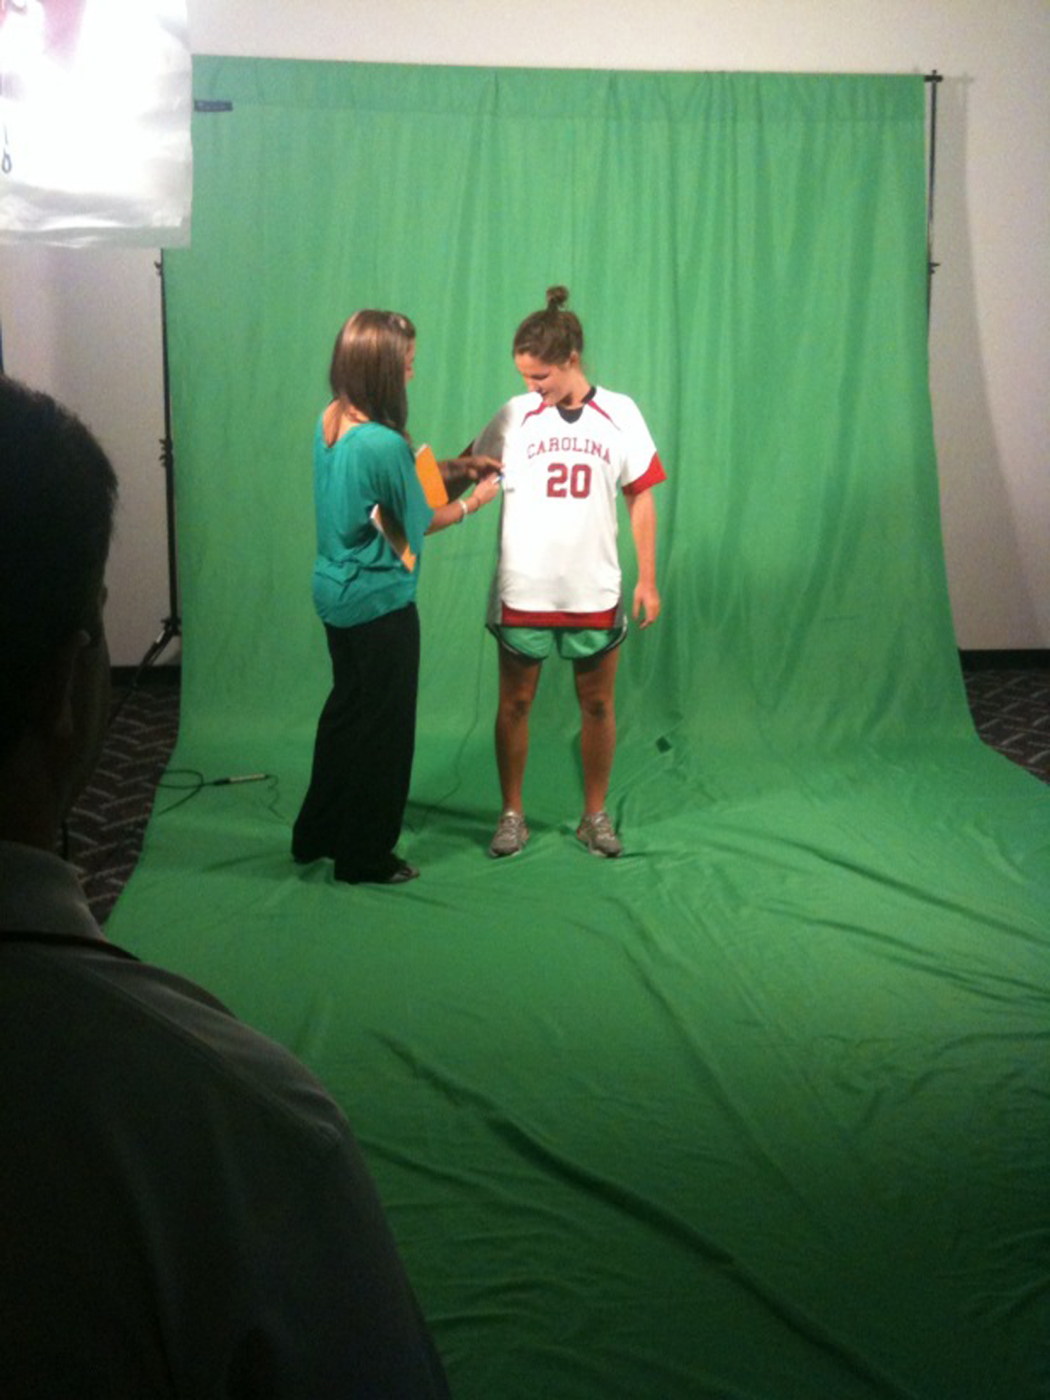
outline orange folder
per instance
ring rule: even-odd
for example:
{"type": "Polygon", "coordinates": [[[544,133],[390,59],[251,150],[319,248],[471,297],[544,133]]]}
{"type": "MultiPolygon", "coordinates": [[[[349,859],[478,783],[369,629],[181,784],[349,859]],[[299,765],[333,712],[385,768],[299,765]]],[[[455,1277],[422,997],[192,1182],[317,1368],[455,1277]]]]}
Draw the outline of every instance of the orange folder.
{"type": "MultiPolygon", "coordinates": [[[[449,499],[436,457],[428,444],[423,444],[416,453],[416,471],[428,503],[432,508],[446,504],[449,499]]],[[[399,522],[383,506],[377,505],[374,509],[372,515],[378,529],[382,532],[408,571],[414,571],[417,560],[409,545],[399,522]]]]}
{"type": "Polygon", "coordinates": [[[447,504],[449,499],[443,478],[435,455],[428,444],[423,444],[416,453],[416,471],[429,505],[435,507],[447,504]]]}

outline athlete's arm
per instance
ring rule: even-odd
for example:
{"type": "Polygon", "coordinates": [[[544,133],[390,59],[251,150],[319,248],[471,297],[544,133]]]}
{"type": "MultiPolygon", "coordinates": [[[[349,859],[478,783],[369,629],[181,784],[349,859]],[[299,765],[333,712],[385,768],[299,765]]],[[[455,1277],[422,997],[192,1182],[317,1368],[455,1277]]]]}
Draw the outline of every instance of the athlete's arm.
{"type": "Polygon", "coordinates": [[[656,583],[656,512],[652,489],[647,489],[635,494],[627,494],[626,501],[638,565],[638,579],[633,598],[633,615],[643,629],[651,624],[659,617],[661,602],[656,583]]]}

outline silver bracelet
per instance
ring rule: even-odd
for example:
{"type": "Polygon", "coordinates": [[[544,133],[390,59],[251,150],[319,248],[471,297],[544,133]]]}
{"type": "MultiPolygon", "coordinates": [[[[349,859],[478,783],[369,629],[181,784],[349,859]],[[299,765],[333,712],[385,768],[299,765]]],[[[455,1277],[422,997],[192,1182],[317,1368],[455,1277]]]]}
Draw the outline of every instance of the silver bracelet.
{"type": "Polygon", "coordinates": [[[460,523],[462,523],[470,512],[466,503],[466,501],[461,498],[458,503],[462,511],[460,523]]]}

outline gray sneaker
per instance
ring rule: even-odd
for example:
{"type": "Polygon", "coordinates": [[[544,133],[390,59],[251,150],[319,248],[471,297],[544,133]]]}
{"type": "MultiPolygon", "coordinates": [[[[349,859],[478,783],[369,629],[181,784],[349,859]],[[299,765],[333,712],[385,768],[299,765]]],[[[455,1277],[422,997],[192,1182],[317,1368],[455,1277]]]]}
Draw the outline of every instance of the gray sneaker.
{"type": "Polygon", "coordinates": [[[501,815],[493,838],[489,847],[489,855],[495,858],[517,855],[522,850],[529,838],[529,832],[523,815],[517,812],[507,811],[501,815]]]}
{"type": "Polygon", "coordinates": [[[615,858],[621,855],[623,848],[614,830],[608,814],[603,810],[591,816],[584,816],[576,831],[577,838],[585,844],[592,855],[610,858],[615,858]]]}

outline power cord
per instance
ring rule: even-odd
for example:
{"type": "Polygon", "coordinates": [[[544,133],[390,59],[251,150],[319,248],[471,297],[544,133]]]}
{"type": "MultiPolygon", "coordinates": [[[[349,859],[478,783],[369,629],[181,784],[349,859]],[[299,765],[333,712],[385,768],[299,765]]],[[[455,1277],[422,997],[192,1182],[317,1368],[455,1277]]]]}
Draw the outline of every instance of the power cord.
{"type": "Polygon", "coordinates": [[[187,768],[167,769],[157,784],[158,789],[165,789],[182,792],[184,795],[164,808],[157,816],[164,815],[182,805],[207,787],[219,787],[275,780],[275,775],[267,773],[233,774],[210,779],[198,770],[187,768]],[[190,780],[170,782],[171,778],[190,780]]]}

